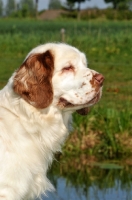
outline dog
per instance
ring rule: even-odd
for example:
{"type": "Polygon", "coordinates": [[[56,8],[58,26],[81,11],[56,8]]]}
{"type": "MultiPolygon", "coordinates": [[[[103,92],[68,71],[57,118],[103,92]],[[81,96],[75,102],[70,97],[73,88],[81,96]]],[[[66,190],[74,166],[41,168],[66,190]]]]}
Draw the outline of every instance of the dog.
{"type": "Polygon", "coordinates": [[[89,108],[99,101],[101,97],[104,78],[102,75],[95,71],[87,68],[87,61],[84,53],[81,52],[76,48],[67,44],[59,43],[48,43],[39,46],[30,51],[20,67],[12,75],[7,84],[0,92],[0,200],[25,200],[34,199],[41,196],[41,194],[46,194],[46,191],[52,191],[54,188],[46,176],[48,168],[52,162],[54,153],[60,151],[63,144],[68,135],[71,124],[72,117],[72,113],[76,111],[82,115],[88,114],[89,108]]]}

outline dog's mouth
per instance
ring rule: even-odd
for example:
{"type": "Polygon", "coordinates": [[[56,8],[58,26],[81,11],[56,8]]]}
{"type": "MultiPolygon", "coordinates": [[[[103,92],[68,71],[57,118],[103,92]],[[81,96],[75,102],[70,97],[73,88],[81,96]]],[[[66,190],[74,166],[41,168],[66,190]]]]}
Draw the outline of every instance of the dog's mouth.
{"type": "Polygon", "coordinates": [[[80,106],[84,108],[80,108],[76,109],[76,112],[81,115],[87,115],[89,113],[90,109],[90,107],[97,103],[99,100],[101,96],[101,94],[99,91],[91,100],[86,103],[82,105],[77,104],[73,104],[68,101],[64,98],[62,96],[59,100],[59,104],[58,102],[59,107],[65,108],[80,107],[80,106]]]}

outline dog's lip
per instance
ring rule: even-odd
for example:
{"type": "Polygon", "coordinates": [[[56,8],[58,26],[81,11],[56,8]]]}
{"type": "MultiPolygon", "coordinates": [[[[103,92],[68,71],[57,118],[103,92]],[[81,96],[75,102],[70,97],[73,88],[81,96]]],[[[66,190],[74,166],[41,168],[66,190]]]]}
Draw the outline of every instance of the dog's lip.
{"type": "Polygon", "coordinates": [[[82,108],[78,110],[75,111],[80,115],[84,116],[88,114],[90,111],[90,107],[86,107],[82,108]]]}
{"type": "Polygon", "coordinates": [[[89,107],[93,105],[99,101],[101,95],[100,90],[91,100],[86,103],[81,105],[82,104],[74,105],[77,106],[85,106],[85,104],[88,108],[89,107]]]}
{"type": "Polygon", "coordinates": [[[80,107],[80,106],[83,108],[79,108],[75,110],[79,110],[84,108],[89,107],[90,107],[99,101],[101,95],[100,94],[100,90],[97,94],[96,92],[96,95],[89,101],[84,104],[74,104],[62,97],[60,97],[58,104],[59,105],[62,107],[68,108],[75,107],[80,107]]]}
{"type": "Polygon", "coordinates": [[[88,104],[92,104],[90,103],[95,104],[97,101],[98,103],[98,101],[100,98],[100,92],[98,92],[88,103],[88,104]]]}

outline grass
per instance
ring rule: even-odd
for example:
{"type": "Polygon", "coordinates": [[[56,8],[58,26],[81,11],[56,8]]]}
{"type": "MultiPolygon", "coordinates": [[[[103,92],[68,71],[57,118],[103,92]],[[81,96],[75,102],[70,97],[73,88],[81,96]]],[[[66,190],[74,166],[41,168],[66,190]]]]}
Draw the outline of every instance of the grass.
{"type": "Polygon", "coordinates": [[[127,155],[132,153],[132,126],[131,122],[132,118],[132,111],[130,111],[130,106],[128,103],[123,110],[119,110],[115,108],[111,107],[101,106],[96,106],[87,117],[79,117],[79,119],[76,113],[74,116],[74,124],[75,130],[68,140],[66,145],[66,149],[65,153],[74,156],[78,153],[80,156],[81,152],[85,153],[89,155],[98,155],[98,157],[105,159],[120,158],[127,155]]]}
{"type": "Polygon", "coordinates": [[[96,105],[88,116],[84,118],[75,114],[74,117],[74,131],[70,136],[64,149],[65,155],[72,156],[81,155],[82,153],[99,156],[106,158],[115,158],[124,156],[132,153],[131,146],[132,142],[132,127],[131,123],[132,119],[132,65],[131,61],[132,49],[132,26],[131,22],[125,21],[118,22],[116,21],[97,21],[93,20],[76,22],[77,21],[46,21],[24,20],[10,20],[4,19],[0,21],[0,88],[4,86],[14,70],[18,68],[26,55],[32,48],[40,44],[48,42],[60,42],[61,40],[60,32],[61,28],[65,28],[66,32],[65,42],[66,42],[78,48],[82,51],[85,52],[88,59],[89,67],[98,71],[105,76],[105,82],[103,92],[103,96],[99,104],[96,105]]]}

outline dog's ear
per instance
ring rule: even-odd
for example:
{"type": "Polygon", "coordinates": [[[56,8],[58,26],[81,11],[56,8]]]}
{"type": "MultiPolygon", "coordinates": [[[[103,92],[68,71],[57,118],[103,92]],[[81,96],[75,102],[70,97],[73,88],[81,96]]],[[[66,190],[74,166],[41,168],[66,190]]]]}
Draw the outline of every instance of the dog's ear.
{"type": "Polygon", "coordinates": [[[53,99],[52,79],[53,72],[54,68],[54,59],[52,53],[49,51],[45,51],[47,52],[30,55],[24,62],[17,71],[15,76],[14,78],[14,82],[13,87],[15,92],[18,94],[29,103],[35,107],[38,108],[44,108],[48,107],[51,103],[53,99]]]}

